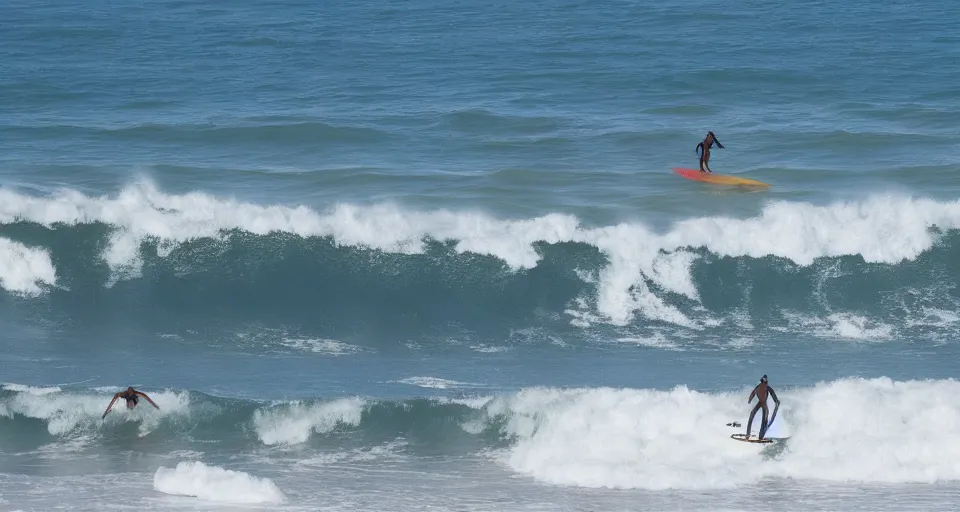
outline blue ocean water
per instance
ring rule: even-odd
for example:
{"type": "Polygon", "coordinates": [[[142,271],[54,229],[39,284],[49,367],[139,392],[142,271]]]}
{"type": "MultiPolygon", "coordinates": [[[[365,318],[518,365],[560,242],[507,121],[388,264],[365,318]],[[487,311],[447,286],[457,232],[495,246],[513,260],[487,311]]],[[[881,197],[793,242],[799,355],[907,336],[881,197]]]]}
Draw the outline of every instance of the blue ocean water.
{"type": "Polygon", "coordinates": [[[256,506],[279,510],[757,510],[945,510],[960,490],[960,403],[957,399],[960,320],[960,136],[960,5],[939,0],[919,4],[746,2],[422,2],[32,2],[9,0],[0,5],[0,297],[0,507],[11,510],[229,510],[256,506]],[[770,447],[736,443],[729,422],[747,423],[749,390],[766,373],[782,402],[770,447]],[[669,169],[699,166],[694,148],[711,129],[725,146],[711,151],[713,171],[767,182],[770,189],[743,189],[686,181],[669,169]],[[130,384],[145,392],[160,406],[117,407],[101,420],[111,396],[130,384]]]}

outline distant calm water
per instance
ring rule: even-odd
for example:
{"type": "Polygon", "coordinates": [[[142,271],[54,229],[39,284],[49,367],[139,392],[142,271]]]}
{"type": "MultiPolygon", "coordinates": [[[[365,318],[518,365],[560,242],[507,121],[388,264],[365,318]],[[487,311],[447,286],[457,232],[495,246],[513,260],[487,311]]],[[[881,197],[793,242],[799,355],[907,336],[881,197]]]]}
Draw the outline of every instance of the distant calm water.
{"type": "Polygon", "coordinates": [[[935,0],[915,5],[866,2],[515,2],[155,2],[6,0],[0,7],[0,414],[0,510],[574,511],[626,510],[948,510],[960,492],[960,382],[955,381],[960,353],[960,3],[935,0]],[[734,442],[727,422],[747,423],[749,390],[766,373],[782,402],[770,435],[786,439],[768,447],[734,442]],[[712,129],[726,148],[711,152],[714,171],[771,183],[765,191],[713,186],[682,179],[669,168],[699,166],[694,148],[712,129]],[[116,408],[99,419],[112,395],[130,384],[148,393],[161,407],[116,408]]]}

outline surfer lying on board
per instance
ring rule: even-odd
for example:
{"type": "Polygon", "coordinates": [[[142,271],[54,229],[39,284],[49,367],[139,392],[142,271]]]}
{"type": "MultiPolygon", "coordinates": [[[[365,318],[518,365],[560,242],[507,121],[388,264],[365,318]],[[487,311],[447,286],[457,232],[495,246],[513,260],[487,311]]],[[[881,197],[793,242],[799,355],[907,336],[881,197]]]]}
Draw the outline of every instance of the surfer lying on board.
{"type": "Polygon", "coordinates": [[[133,408],[138,404],[139,397],[143,397],[145,399],[158,410],[160,408],[144,393],[137,391],[132,387],[128,387],[125,391],[116,393],[103,414],[102,419],[109,413],[114,403],[120,398],[125,399],[128,410],[133,408]]]}
{"type": "Polygon", "coordinates": [[[749,438],[751,428],[755,415],[760,408],[763,411],[758,439],[763,439],[770,424],[774,421],[780,402],[773,388],[768,385],[767,380],[767,375],[762,375],[760,382],[752,391],[748,400],[748,404],[751,403],[755,395],[758,398],[759,402],[753,409],[749,417],[746,433],[747,438],[749,438]],[[768,392],[776,404],[773,415],[768,424],[768,410],[766,401],[768,392]]]}
{"type": "Polygon", "coordinates": [[[710,157],[710,150],[714,143],[720,148],[724,148],[712,131],[709,131],[704,141],[698,144],[695,151],[700,155],[700,172],[712,172],[709,168],[708,162],[710,157]],[[706,171],[704,169],[706,166],[706,171]]]}

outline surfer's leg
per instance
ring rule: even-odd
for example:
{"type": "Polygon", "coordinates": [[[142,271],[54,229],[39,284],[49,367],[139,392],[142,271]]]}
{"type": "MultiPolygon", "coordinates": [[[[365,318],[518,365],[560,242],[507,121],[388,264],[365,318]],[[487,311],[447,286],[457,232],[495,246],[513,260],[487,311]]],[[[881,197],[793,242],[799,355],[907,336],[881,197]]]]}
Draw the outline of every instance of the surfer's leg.
{"type": "Polygon", "coordinates": [[[763,409],[761,421],[761,426],[758,438],[760,439],[764,439],[768,426],[768,409],[764,403],[762,409],[763,409]]]}
{"type": "Polygon", "coordinates": [[[703,168],[705,165],[706,169],[706,172],[711,173],[712,173],[712,170],[710,170],[709,165],[709,157],[710,159],[709,151],[705,150],[703,156],[701,168],[701,172],[703,172],[703,168]]]}
{"type": "Polygon", "coordinates": [[[749,438],[753,420],[757,411],[761,408],[761,404],[758,403],[754,408],[750,414],[747,424],[746,436],[749,438]]]}

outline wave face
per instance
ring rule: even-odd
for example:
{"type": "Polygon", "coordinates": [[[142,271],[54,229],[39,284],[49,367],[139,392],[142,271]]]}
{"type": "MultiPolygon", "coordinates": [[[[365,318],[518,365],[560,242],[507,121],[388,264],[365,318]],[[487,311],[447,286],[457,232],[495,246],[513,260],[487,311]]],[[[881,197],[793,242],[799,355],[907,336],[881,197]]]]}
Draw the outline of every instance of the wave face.
{"type": "Polygon", "coordinates": [[[494,335],[535,326],[567,333],[595,329],[650,329],[710,332],[715,329],[800,331],[837,337],[883,339],[906,335],[944,336],[955,331],[960,271],[954,263],[960,256],[960,202],[888,196],[824,205],[772,201],[754,218],[708,217],[679,220],[660,232],[639,221],[590,227],[574,216],[559,213],[518,220],[499,219],[480,212],[414,211],[391,205],[359,206],[340,204],[321,212],[304,206],[261,206],[199,193],[170,196],[143,182],[111,196],[92,197],[69,189],[43,198],[0,190],[0,281],[9,304],[38,308],[51,317],[83,325],[119,312],[141,325],[163,330],[167,324],[196,329],[254,321],[267,325],[296,325],[315,334],[346,333],[367,339],[459,329],[494,335]]]}
{"type": "MultiPolygon", "coordinates": [[[[116,410],[103,423],[98,419],[108,393],[8,386],[0,394],[0,415],[5,453],[79,452],[126,448],[158,453],[209,449],[213,442],[218,452],[255,454],[308,465],[366,461],[419,455],[472,456],[492,459],[509,470],[548,483],[580,487],[663,489],[716,489],[753,483],[768,477],[845,482],[926,483],[960,480],[960,445],[951,441],[960,431],[960,383],[954,380],[902,381],[854,378],[820,383],[812,387],[777,390],[783,403],[775,423],[778,443],[765,448],[731,441],[730,420],[746,423],[748,388],[732,392],[700,392],[681,386],[669,390],[593,388],[571,389],[535,388],[476,398],[395,400],[352,397],[273,403],[223,399],[189,391],[150,391],[161,409],[116,410]]],[[[197,495],[188,482],[201,477],[217,484],[207,499],[224,500],[234,487],[252,478],[197,464],[156,471],[155,483],[163,492],[197,495]]],[[[253,501],[283,499],[272,483],[256,479],[257,491],[244,498],[253,501]]]]}

